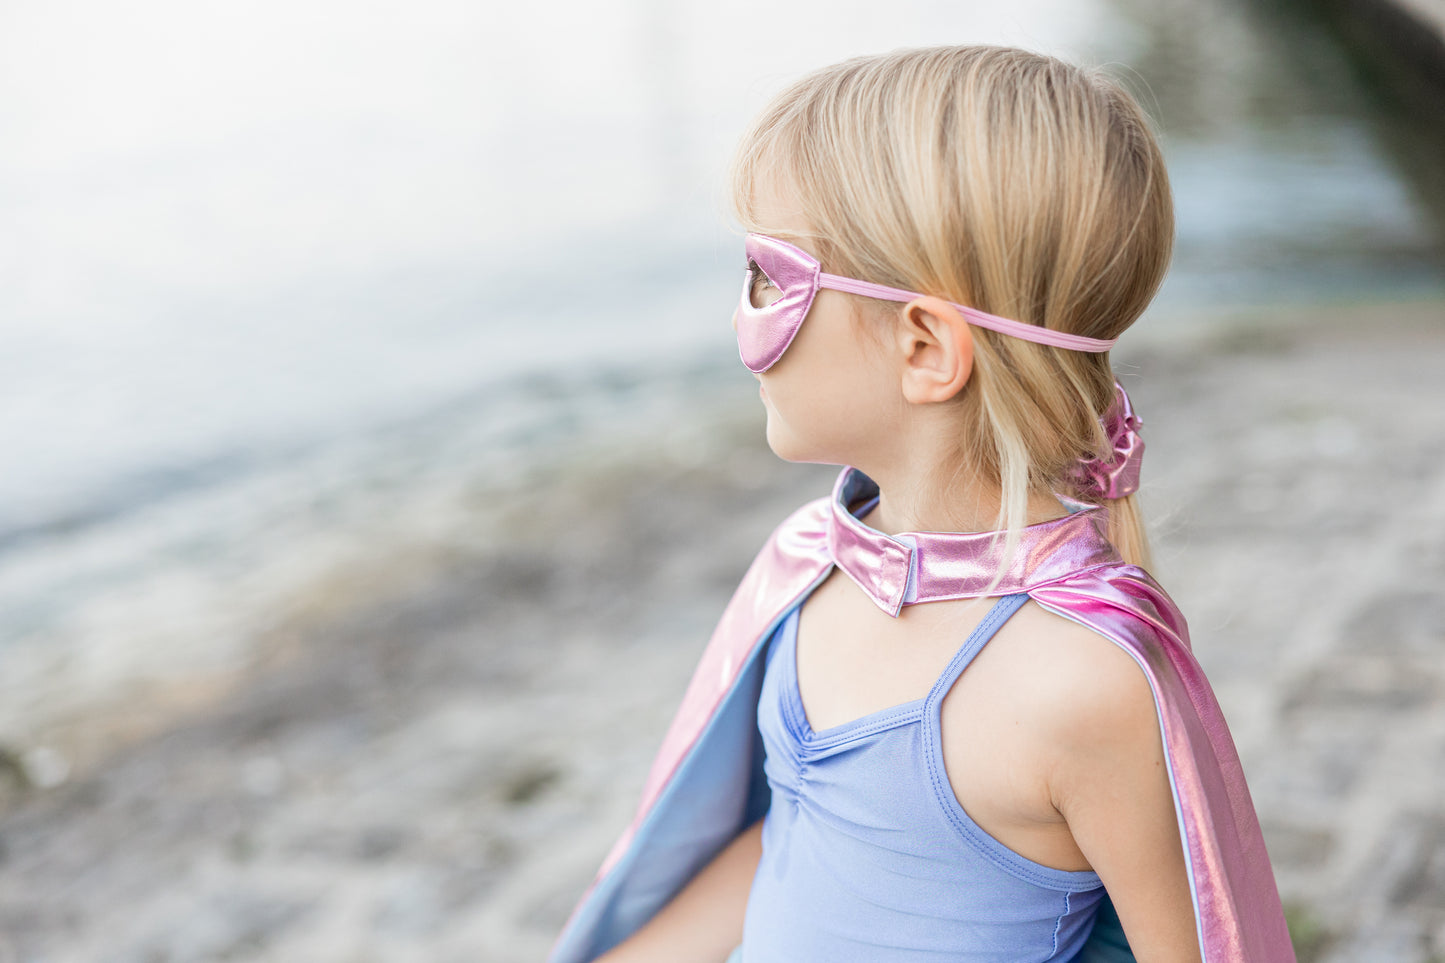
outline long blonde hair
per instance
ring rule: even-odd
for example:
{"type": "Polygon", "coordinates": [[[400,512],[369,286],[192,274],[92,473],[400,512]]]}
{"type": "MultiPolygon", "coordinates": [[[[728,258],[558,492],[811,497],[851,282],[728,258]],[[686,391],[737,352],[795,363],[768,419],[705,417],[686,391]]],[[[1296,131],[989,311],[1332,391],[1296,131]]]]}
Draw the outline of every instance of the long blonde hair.
{"type": "MultiPolygon", "coordinates": [[[[734,211],[747,229],[768,233],[753,213],[755,186],[764,178],[783,177],[800,204],[825,271],[935,295],[1005,317],[1094,338],[1114,339],[1138,317],[1153,297],[1167,268],[1173,239],[1173,205],[1161,153],[1142,109],[1119,84],[1100,73],[1027,51],[988,45],[907,50],[847,61],[815,72],[776,96],[744,137],[732,168],[734,211]]],[[[1050,492],[1088,499],[1070,487],[1069,470],[1082,456],[1109,454],[1100,418],[1115,397],[1109,356],[1043,346],[974,327],[975,370],[959,401],[959,451],[976,477],[1000,490],[999,527],[1008,532],[1008,551],[1016,544],[1031,495],[1050,492]]],[[[1109,537],[1125,560],[1148,567],[1148,543],[1133,496],[1110,503],[1109,537]]]]}

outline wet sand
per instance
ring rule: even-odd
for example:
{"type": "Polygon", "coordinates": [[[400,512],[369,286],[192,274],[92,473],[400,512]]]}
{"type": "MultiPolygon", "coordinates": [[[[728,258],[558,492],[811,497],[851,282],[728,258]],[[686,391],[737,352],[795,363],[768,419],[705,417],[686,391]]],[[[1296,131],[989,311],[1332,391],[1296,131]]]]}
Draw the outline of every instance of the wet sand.
{"type": "MultiPolygon", "coordinates": [[[[383,544],[336,569],[256,640],[247,662],[55,721],[45,735],[71,765],[65,777],[19,745],[0,758],[0,961],[539,961],[616,833],[627,823],[650,758],[716,617],[755,549],[791,507],[827,491],[834,470],[778,463],[763,446],[756,402],[743,391],[706,409],[679,413],[691,426],[660,441],[639,435],[537,466],[509,496],[477,506],[476,538],[450,543],[383,544]]],[[[1116,352],[1116,363],[1146,421],[1145,489],[1162,580],[1178,599],[1234,731],[1306,961],[1425,961],[1445,955],[1445,526],[1445,305],[1337,306],[1262,326],[1249,316],[1197,318],[1181,338],[1116,352]]]]}

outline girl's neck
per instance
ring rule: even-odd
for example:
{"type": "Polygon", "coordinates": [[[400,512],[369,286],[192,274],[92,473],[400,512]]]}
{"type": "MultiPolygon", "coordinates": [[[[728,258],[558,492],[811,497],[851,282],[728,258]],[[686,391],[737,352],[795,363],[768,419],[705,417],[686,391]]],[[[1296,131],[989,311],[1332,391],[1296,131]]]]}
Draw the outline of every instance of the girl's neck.
{"type": "MultiPolygon", "coordinates": [[[[959,449],[955,412],[946,404],[903,405],[887,436],[875,444],[849,452],[855,466],[879,485],[879,504],[862,520],[874,529],[890,535],[906,532],[993,532],[1001,525],[1002,490],[997,483],[980,478],[967,454],[959,449]]],[[[1033,525],[1069,514],[1056,497],[1046,492],[1031,493],[1025,512],[1024,524],[1033,525]]]]}
{"type": "MultiPolygon", "coordinates": [[[[946,472],[915,474],[882,471],[881,476],[862,468],[880,487],[879,501],[862,521],[876,530],[890,535],[905,532],[986,532],[998,529],[1000,520],[1001,495],[997,488],[980,484],[962,472],[950,473],[946,472]]],[[[1068,513],[1056,499],[1048,495],[1032,495],[1027,508],[1025,523],[1030,525],[1060,517],[1068,513]]]]}

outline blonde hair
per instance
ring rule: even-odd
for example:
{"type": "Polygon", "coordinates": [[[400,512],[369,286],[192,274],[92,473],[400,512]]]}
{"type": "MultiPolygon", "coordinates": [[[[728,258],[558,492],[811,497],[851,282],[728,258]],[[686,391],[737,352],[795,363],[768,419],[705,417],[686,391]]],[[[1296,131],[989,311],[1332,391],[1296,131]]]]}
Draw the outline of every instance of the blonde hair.
{"type": "MultiPolygon", "coordinates": [[[[803,212],[825,271],[939,296],[1015,320],[1096,338],[1114,339],[1140,315],[1162,282],[1173,243],[1172,201],[1160,149],[1138,104],[1121,86],[1101,73],[1015,48],[969,46],[907,50],[846,61],[804,77],[774,99],[743,138],[732,171],[733,207],[746,229],[768,233],[753,213],[755,186],[766,177],[788,186],[803,212]]],[[[1050,492],[1090,500],[1069,482],[1069,469],[1082,457],[1110,453],[1099,419],[1115,397],[1109,356],[1043,346],[974,327],[974,373],[958,401],[960,462],[1000,491],[999,527],[1007,531],[1006,555],[1016,546],[1031,495],[1050,492]]],[[[1148,543],[1133,496],[1110,503],[1108,535],[1125,560],[1148,567],[1148,543]]]]}

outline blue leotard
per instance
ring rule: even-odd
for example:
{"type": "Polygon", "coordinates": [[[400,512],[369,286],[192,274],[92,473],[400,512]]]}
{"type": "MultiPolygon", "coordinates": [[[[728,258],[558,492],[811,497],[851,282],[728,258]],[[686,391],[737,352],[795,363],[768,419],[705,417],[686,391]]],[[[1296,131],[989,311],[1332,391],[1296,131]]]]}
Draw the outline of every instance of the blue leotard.
{"type": "Polygon", "coordinates": [[[816,733],[809,728],[796,677],[797,610],[788,616],[772,638],[757,718],[766,750],[765,772],[773,795],[763,831],[763,852],[749,900],[740,959],[745,963],[896,963],[1068,961],[1086,941],[1104,891],[1096,873],[1054,870],[1017,855],[984,832],[959,805],[945,773],[940,739],[940,706],[955,680],[1002,624],[1027,600],[1026,594],[1001,598],[962,646],[926,697],[816,733]]]}

